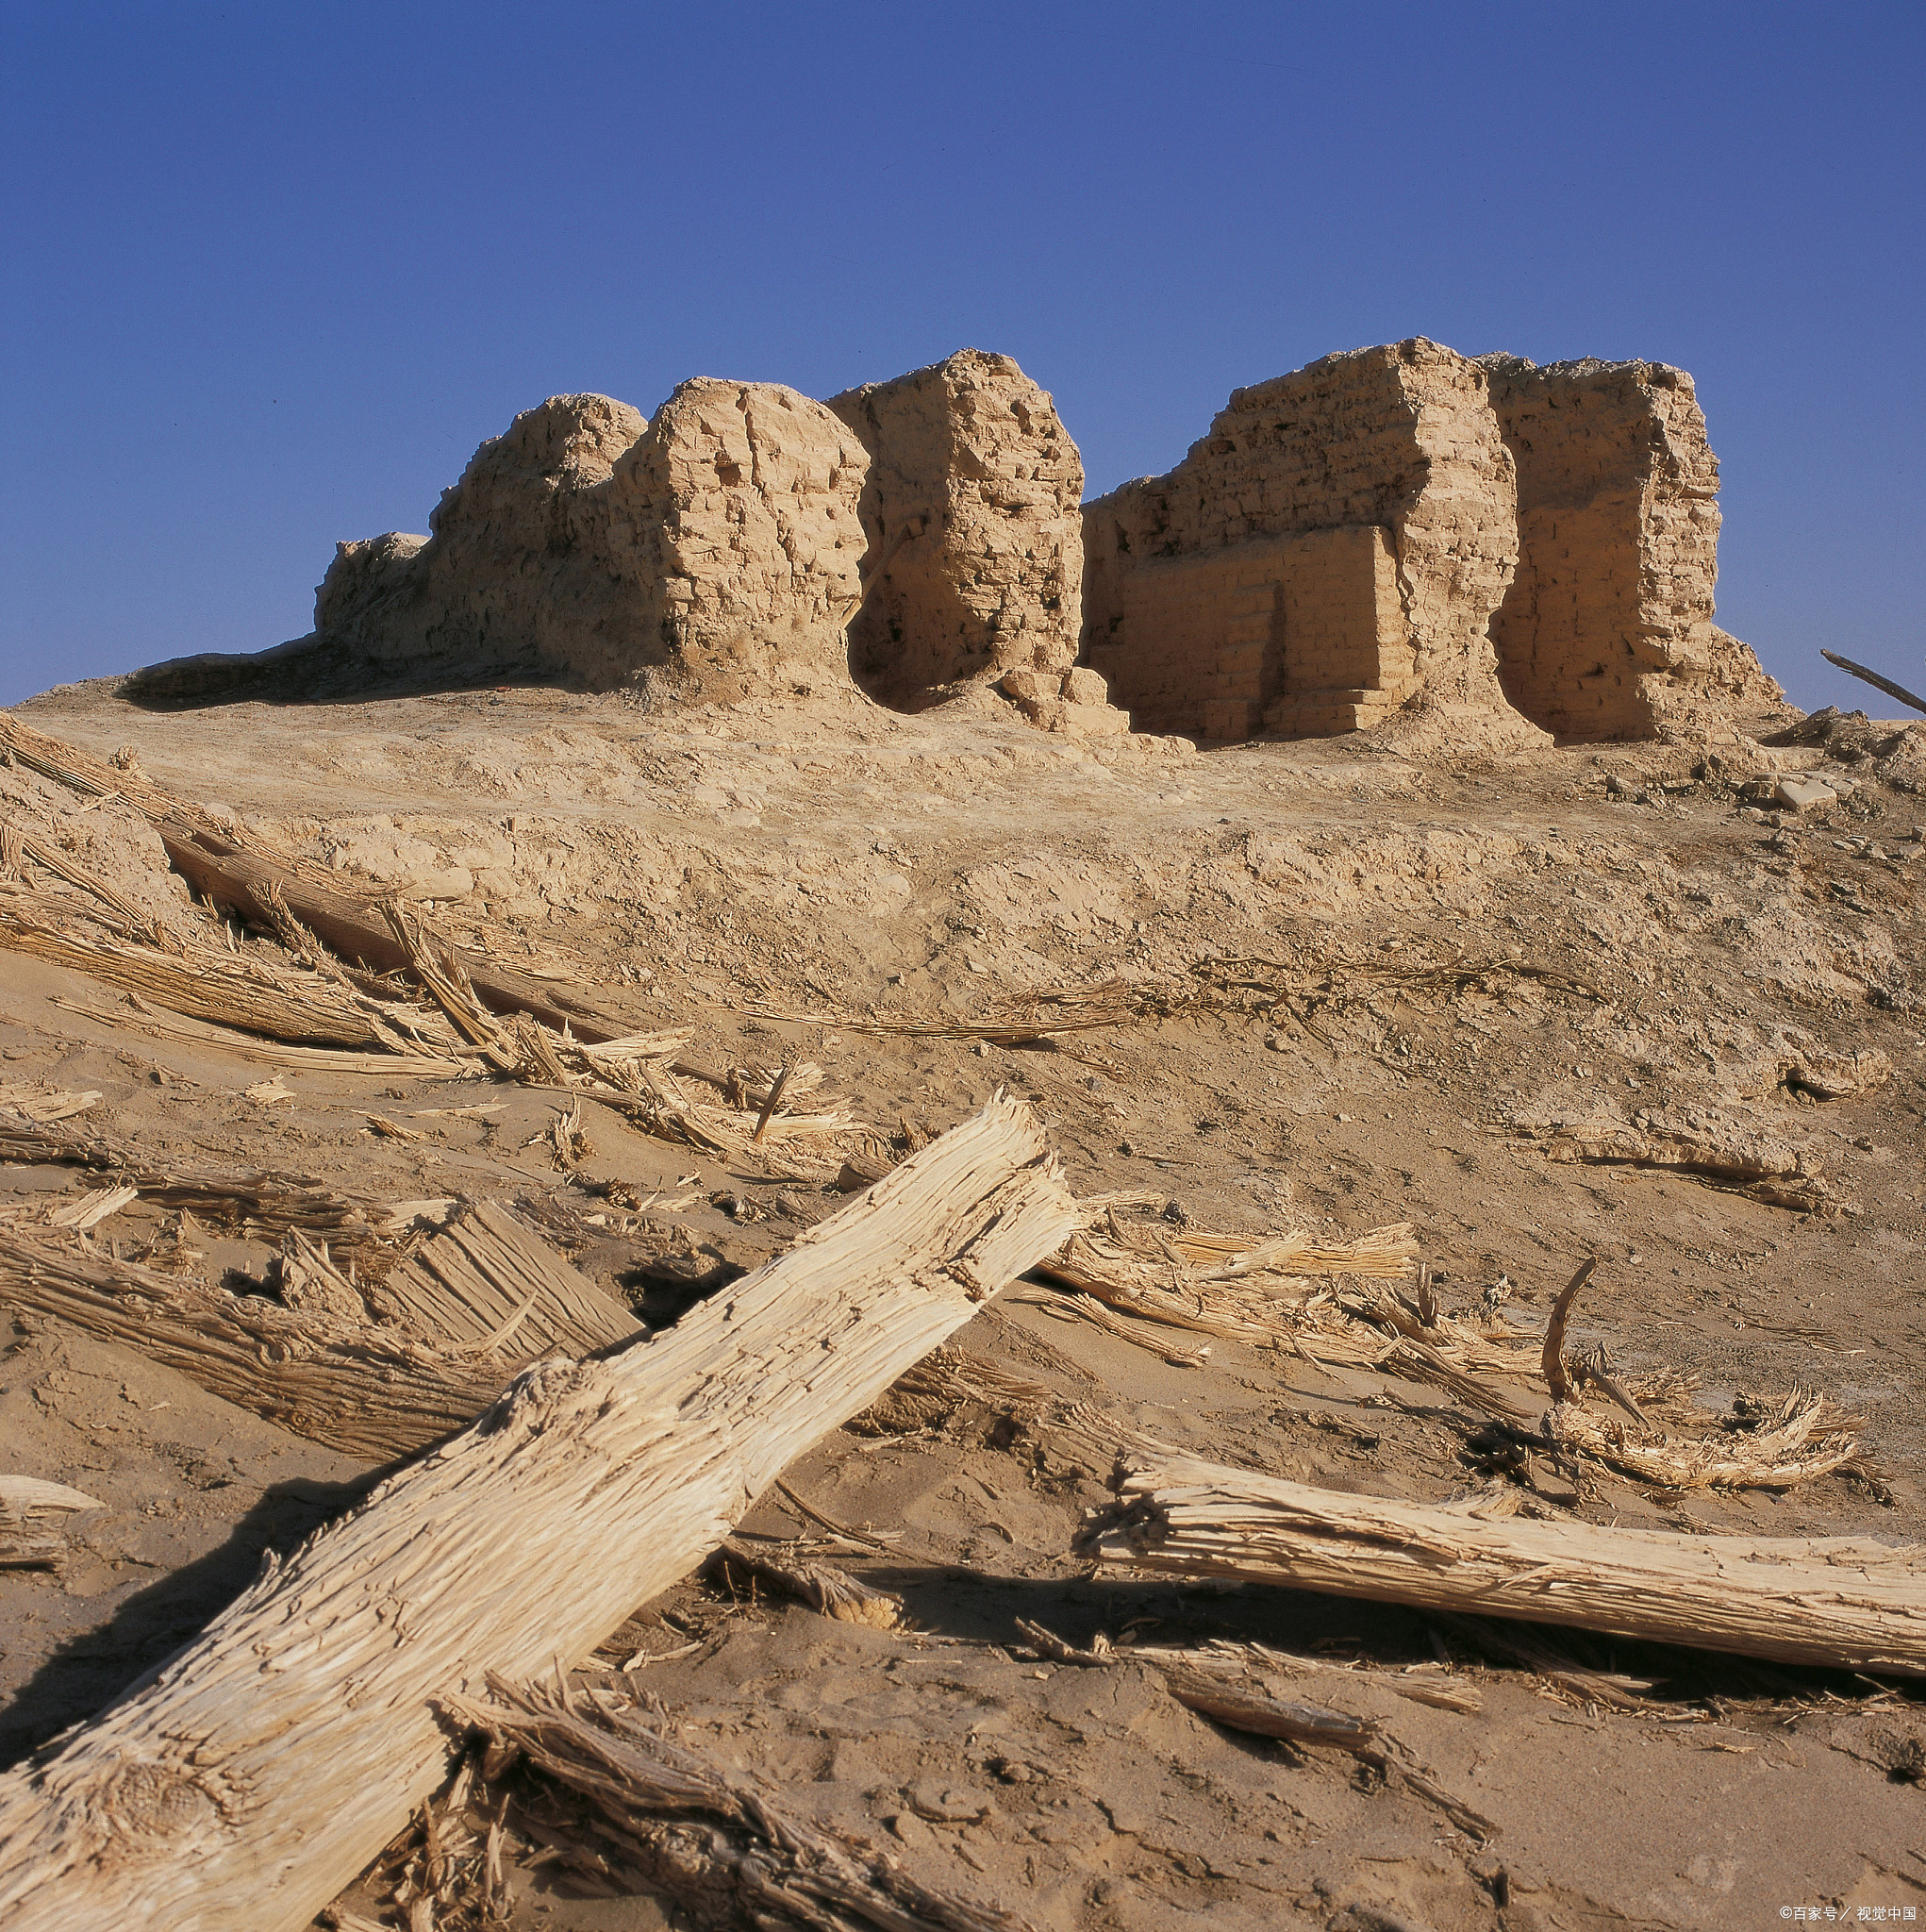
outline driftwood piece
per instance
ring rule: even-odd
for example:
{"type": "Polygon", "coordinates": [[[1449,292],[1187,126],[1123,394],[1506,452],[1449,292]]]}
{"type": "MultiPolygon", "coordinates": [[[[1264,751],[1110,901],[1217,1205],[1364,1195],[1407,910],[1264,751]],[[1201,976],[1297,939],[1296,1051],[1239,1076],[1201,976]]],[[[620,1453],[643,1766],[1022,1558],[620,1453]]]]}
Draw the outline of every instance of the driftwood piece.
{"type": "Polygon", "coordinates": [[[59,1483],[21,1475],[0,1474],[0,1569],[58,1569],[67,1553],[67,1541],[58,1523],[68,1515],[104,1507],[99,1500],[59,1483]]]}
{"type": "Polygon", "coordinates": [[[467,1208],[380,1285],[385,1312],[437,1346],[501,1353],[512,1368],[554,1351],[581,1355],[636,1339],[642,1325],[628,1308],[589,1281],[506,1209],[492,1203],[467,1208]]]}
{"type": "Polygon", "coordinates": [[[377,1462],[409,1454],[471,1423],[499,1393],[505,1376],[500,1367],[436,1353],[394,1332],[371,1328],[332,1335],[310,1318],[263,1297],[234,1295],[192,1279],[116,1260],[69,1236],[64,1241],[14,1231],[0,1237],[0,1305],[64,1322],[98,1338],[135,1349],[210,1391],[298,1435],[377,1462]]]}
{"type": "Polygon", "coordinates": [[[1568,1624],[1610,1634],[1817,1666],[1926,1677],[1926,1549],[1844,1539],[1766,1539],[1605,1528],[1575,1521],[1493,1520],[1463,1507],[1429,1506],[1334,1492],[1189,1458],[1174,1457],[1126,1474],[1116,1505],[1096,1516],[1078,1541],[1103,1561],[1196,1576],[1224,1576],[1429,1608],[1568,1624]]]}
{"type": "Polygon", "coordinates": [[[971,1318],[980,1302],[1063,1241],[1076,1211],[1030,1110],[998,1095],[983,1112],[906,1161],[868,1194],[804,1234],[789,1252],[692,1311],[673,1329],[601,1362],[545,1362],[524,1373],[475,1425],[400,1474],[262,1577],[198,1639],[45,1763],[0,1778],[0,1925],[12,1932],[135,1924],[155,1932],[246,1924],[259,1932],[294,1932],[394,1834],[445,1770],[451,1744],[437,1702],[481,1692],[485,1667],[520,1679],[589,1652],[636,1607],[698,1564],[786,1463],[971,1318]]]}
{"type": "Polygon", "coordinates": [[[1001,1907],[924,1885],[874,1847],[815,1828],[763,1781],[739,1771],[726,1775],[641,1722],[639,1714],[537,1684],[518,1685],[490,1673],[487,1704],[451,1697],[450,1712],[530,1761],[593,1808],[593,1832],[608,1846],[589,1869],[620,1869],[631,1880],[661,1885],[711,1919],[772,1926],[794,1924],[829,1928],[870,1926],[880,1932],[1029,1932],[1030,1923],[1001,1907]]]}
{"type": "Polygon", "coordinates": [[[1926,702],[1903,687],[1874,671],[1830,650],[1821,649],[1820,654],[1830,663],[1918,711],[1926,714],[1926,702]]]}

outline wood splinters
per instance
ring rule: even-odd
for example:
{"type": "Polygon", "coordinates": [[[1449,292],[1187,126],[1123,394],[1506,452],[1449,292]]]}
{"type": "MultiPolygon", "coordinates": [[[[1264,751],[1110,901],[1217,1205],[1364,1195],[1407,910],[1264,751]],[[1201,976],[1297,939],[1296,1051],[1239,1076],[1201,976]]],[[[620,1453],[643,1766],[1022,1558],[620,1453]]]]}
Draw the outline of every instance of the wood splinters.
{"type": "Polygon", "coordinates": [[[552,1836],[558,1857],[574,1868],[609,1869],[611,1857],[647,1881],[688,1895],[727,1899],[755,1924],[802,1923],[826,1928],[860,1924],[902,1932],[1034,1932],[1033,1923],[1000,1906],[926,1885],[880,1850],[846,1834],[827,1835],[788,1806],[777,1791],[748,1772],[721,1773],[685,1746],[647,1726],[637,1710],[615,1700],[571,1699],[565,1687],[511,1683],[490,1672],[488,1702],[451,1696],[447,1713],[499,1743],[518,1747],[545,1776],[587,1801],[594,1815],[573,1844],[552,1836]],[[694,1822],[706,1825],[701,1849],[689,1831],[661,1828],[694,1822]]]}
{"type": "Polygon", "coordinates": [[[906,1608],[903,1597],[800,1557],[793,1551],[757,1551],[733,1540],[723,1545],[724,1574],[739,1566],[754,1581],[757,1580],[784,1591],[821,1614],[835,1620],[884,1630],[903,1629],[906,1623],[906,1608]]]}
{"type": "Polygon", "coordinates": [[[1555,1302],[1548,1321],[1542,1357],[1543,1374],[1554,1403],[1564,1404],[1573,1400],[1575,1392],[1564,1353],[1565,1333],[1569,1310],[1577,1295],[1590,1279],[1597,1266],[1596,1257],[1587,1257],[1579,1267],[1555,1302]]]}
{"type": "MultiPolygon", "coordinates": [[[[261,1577],[164,1668],[38,1764],[0,1774],[0,1924],[12,1932],[123,1924],[158,1932],[242,1924],[252,1932],[297,1932],[391,1840],[451,1769],[445,1704],[472,1687],[485,1658],[523,1678],[560,1656],[585,1657],[644,1600],[691,1572],[792,1457],[870,1402],[977,1312],[942,1266],[967,1253],[984,1278],[1006,1283],[1060,1245],[1076,1224],[1076,1208],[1031,1109],[1001,1095],[782,1255],[661,1335],[594,1360],[546,1359],[526,1370],[474,1424],[387,1479],[360,1507],[332,1523],[261,1577]],[[354,1769],[331,1780],[322,1815],[300,1766],[354,1769]],[[846,1331],[863,1343],[824,1354],[819,1338],[846,1331]],[[191,1828],[158,1830],[151,1821],[179,1817],[191,1828]],[[115,1856],[99,1857],[104,1824],[115,1856]]],[[[933,1924],[1009,1927],[998,1913],[969,1920],[922,1914],[933,1924]]]]}

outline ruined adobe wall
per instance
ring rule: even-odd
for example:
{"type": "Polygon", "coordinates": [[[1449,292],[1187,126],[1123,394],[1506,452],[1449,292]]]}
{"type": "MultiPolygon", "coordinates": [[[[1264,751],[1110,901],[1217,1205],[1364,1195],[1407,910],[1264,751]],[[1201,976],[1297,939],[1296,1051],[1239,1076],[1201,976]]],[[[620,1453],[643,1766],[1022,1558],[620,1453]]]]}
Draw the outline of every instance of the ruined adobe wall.
{"type": "Polygon", "coordinates": [[[868,459],[856,439],[821,405],[782,387],[699,378],[681,385],[650,421],[627,405],[596,395],[556,397],[517,417],[506,434],[484,443],[434,513],[428,541],[396,535],[342,546],[316,597],[317,643],[357,654],[390,670],[570,674],[606,689],[660,666],[721,690],[779,683],[793,672],[846,676],[843,626],[857,600],[863,542],[855,508],[868,459]]]}
{"type": "Polygon", "coordinates": [[[864,541],[856,508],[869,463],[859,441],[822,405],[782,386],[698,378],[680,384],[617,467],[610,486],[616,534],[640,582],[644,632],[659,654],[648,660],[737,680],[742,688],[782,688],[793,671],[836,680],[848,678],[847,624],[858,602],[864,541]]]}
{"type": "Polygon", "coordinates": [[[1422,338],[1326,358],[1291,375],[1237,392],[1175,471],[1128,484],[1085,508],[1085,654],[1140,727],[1200,733],[1207,724],[1260,718],[1267,728],[1318,732],[1377,723],[1414,696],[1459,722],[1482,718],[1481,734],[1534,739],[1500,692],[1486,625],[1508,586],[1516,558],[1514,471],[1488,404],[1486,373],[1467,358],[1422,338]],[[1380,558],[1388,560],[1397,612],[1382,608],[1380,558]],[[1347,632],[1314,645],[1312,633],[1341,619],[1347,632]],[[1300,609],[1300,646],[1293,670],[1291,608],[1300,609]],[[1360,683],[1329,687],[1311,680],[1342,675],[1360,683]],[[1278,541],[1342,531],[1310,546],[1278,541]],[[1303,629],[1321,596],[1325,612],[1303,629]]]}
{"type": "Polygon", "coordinates": [[[1516,357],[1482,358],[1498,417],[1518,469],[1520,560],[1516,579],[1492,626],[1503,686],[1519,709],[1562,739],[1652,739],[1712,708],[1770,703],[1773,687],[1749,650],[1713,625],[1718,533],[1718,470],[1690,375],[1662,363],[1586,359],[1539,367],[1516,357]]]}
{"type": "Polygon", "coordinates": [[[341,545],[316,595],[315,628],[318,643],[349,648],[398,675],[457,668],[506,674],[573,669],[572,644],[577,631],[609,624],[622,580],[597,565],[606,547],[606,489],[617,462],[647,426],[638,409],[603,395],[556,396],[517,416],[506,432],[483,443],[432,514],[428,539],[397,533],[341,545]]]}
{"type": "Polygon", "coordinates": [[[911,706],[956,681],[1020,669],[1065,675],[1076,660],[1081,611],[1083,467],[1078,450],[1058,418],[1051,398],[1007,357],[966,349],[935,365],[832,397],[827,405],[861,441],[871,459],[859,512],[869,546],[865,605],[850,629],[850,663],[859,682],[888,703],[911,706]]]}

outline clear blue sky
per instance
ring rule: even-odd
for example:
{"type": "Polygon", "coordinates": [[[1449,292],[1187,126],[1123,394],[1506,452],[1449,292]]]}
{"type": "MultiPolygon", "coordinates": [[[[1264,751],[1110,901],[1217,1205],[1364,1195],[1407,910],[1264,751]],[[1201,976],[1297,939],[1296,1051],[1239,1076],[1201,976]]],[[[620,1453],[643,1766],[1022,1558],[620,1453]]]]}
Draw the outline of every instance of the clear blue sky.
{"type": "Polygon", "coordinates": [[[1926,10],[1918,5],[389,5],[114,6],[11,0],[0,13],[0,367],[7,386],[0,482],[0,700],[196,649],[252,650],[303,633],[335,540],[425,525],[476,444],[548,393],[601,390],[649,410],[690,374],[777,380],[821,397],[971,345],[1009,352],[1055,395],[1097,491],[1176,461],[1232,390],[1338,349],[1422,333],[1469,353],[1656,358],[1693,371],[1725,472],[1720,616],[1808,706],[1871,696],[1818,661],[1821,643],[1926,685],[1921,404],[1926,10]]]}

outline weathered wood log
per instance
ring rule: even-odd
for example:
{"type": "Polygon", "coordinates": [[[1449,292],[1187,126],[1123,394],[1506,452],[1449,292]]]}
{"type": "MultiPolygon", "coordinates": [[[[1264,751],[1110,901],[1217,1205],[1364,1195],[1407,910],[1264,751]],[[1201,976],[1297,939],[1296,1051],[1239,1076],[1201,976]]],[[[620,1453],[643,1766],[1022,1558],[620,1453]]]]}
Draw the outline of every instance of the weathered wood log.
{"type": "Polygon", "coordinates": [[[1896,1548],[1867,1540],[1766,1539],[1605,1528],[1578,1522],[1481,1518],[1475,1506],[1427,1506],[1329,1491],[1189,1458],[1174,1457],[1126,1474],[1116,1505],[1091,1521],[1079,1541],[1105,1562],[1195,1576],[1223,1576],[1417,1607],[1572,1625],[1611,1634],[1815,1666],[1926,1677],[1926,1546],[1896,1548]]]}
{"type": "MultiPolygon", "coordinates": [[[[260,927],[274,929],[273,898],[277,894],[289,912],[343,960],[375,973],[410,972],[412,958],[377,907],[365,899],[322,887],[286,867],[179,818],[158,818],[153,822],[172,862],[204,896],[260,927]]],[[[523,1013],[559,1031],[568,1026],[578,1040],[594,1042],[616,1039],[633,1030],[483,956],[452,945],[443,949],[461,967],[480,1002],[493,1013],[523,1013]]]]}
{"type": "Polygon", "coordinates": [[[676,1328],[599,1362],[549,1361],[527,1370],[476,1424],[377,1489],[366,1504],[272,1568],[196,1641],[44,1764],[0,1777],[0,1926],[10,1932],[141,1926],[151,1932],[294,1932],[389,1840],[446,1770],[451,1741],[438,1701],[482,1692],[486,1670],[524,1678],[591,1650],[641,1602],[695,1567],[789,1459],[854,1412],[972,1315],[979,1303],[1068,1238],[1077,1212],[1029,1109],[1001,1097],[801,1238],[789,1252],[691,1312],[676,1328]]]}
{"type": "Polygon", "coordinates": [[[1926,713],[1926,702],[1903,687],[1865,666],[1828,650],[1821,649],[1820,655],[1828,661],[1918,711],[1926,713]]]}
{"type": "Polygon", "coordinates": [[[0,1569],[58,1569],[67,1552],[66,1537],[48,1519],[104,1507],[98,1500],[80,1491],[54,1482],[14,1474],[0,1474],[0,1569]]]}
{"type": "Polygon", "coordinates": [[[14,1231],[0,1239],[0,1307],[58,1320],[108,1341],[133,1348],[223,1398],[299,1435],[377,1463],[407,1456],[471,1424],[501,1392],[507,1368],[428,1349],[403,1332],[374,1328],[334,1339],[271,1299],[235,1295],[199,1281],[85,1250],[75,1240],[14,1231]]]}

